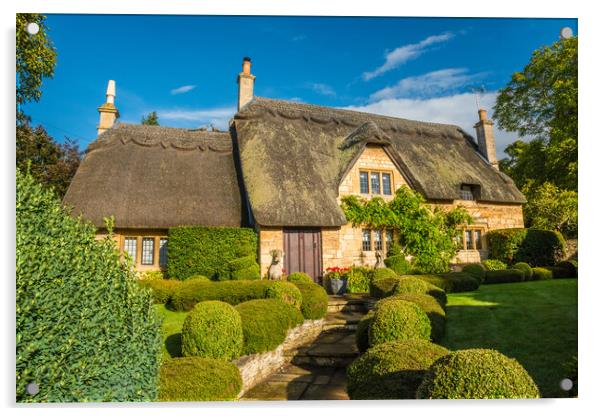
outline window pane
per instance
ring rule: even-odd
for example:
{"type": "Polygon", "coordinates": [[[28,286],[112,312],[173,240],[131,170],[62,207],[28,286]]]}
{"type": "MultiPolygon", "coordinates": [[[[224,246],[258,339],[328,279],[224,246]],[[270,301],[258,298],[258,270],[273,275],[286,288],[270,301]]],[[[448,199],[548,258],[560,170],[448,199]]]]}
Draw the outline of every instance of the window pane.
{"type": "Polygon", "coordinates": [[[124,247],[124,251],[133,259],[134,263],[136,262],[137,242],[137,238],[135,237],[127,237],[125,238],[124,247]]]}
{"type": "Polygon", "coordinates": [[[380,188],[380,173],[376,172],[372,172],[370,175],[371,181],[370,186],[371,184],[371,193],[374,194],[379,194],[381,193],[380,188]]]}
{"type": "Polygon", "coordinates": [[[382,235],[382,231],[379,230],[374,232],[374,250],[378,251],[383,249],[382,235]]]}
{"type": "Polygon", "coordinates": [[[369,192],[368,173],[366,172],[360,172],[360,192],[363,194],[368,194],[369,192]]]}
{"type": "Polygon", "coordinates": [[[466,200],[474,200],[474,194],[471,186],[469,185],[461,185],[460,194],[461,199],[466,200]]]}
{"type": "Polygon", "coordinates": [[[161,238],[160,240],[159,253],[159,265],[162,267],[166,266],[167,262],[167,239],[165,238],[161,238]]]}
{"type": "Polygon", "coordinates": [[[382,182],[383,194],[387,195],[391,195],[392,194],[391,185],[391,175],[388,173],[382,173],[382,182]]]}
{"type": "Polygon", "coordinates": [[[362,232],[362,250],[365,251],[370,251],[371,249],[371,233],[369,229],[363,229],[362,232]]]}
{"type": "Polygon", "coordinates": [[[393,242],[393,230],[389,230],[391,229],[385,231],[386,240],[387,248],[388,249],[390,248],[393,242]]]}
{"type": "Polygon", "coordinates": [[[154,238],[143,238],[142,243],[142,253],[141,264],[146,265],[152,265],[154,258],[154,238]]]}
{"type": "Polygon", "coordinates": [[[482,249],[482,244],[481,235],[482,231],[480,230],[475,230],[474,233],[474,237],[477,251],[482,249]]]}
{"type": "Polygon", "coordinates": [[[473,249],[472,232],[472,230],[465,230],[465,235],[466,249],[469,250],[473,249]]]}

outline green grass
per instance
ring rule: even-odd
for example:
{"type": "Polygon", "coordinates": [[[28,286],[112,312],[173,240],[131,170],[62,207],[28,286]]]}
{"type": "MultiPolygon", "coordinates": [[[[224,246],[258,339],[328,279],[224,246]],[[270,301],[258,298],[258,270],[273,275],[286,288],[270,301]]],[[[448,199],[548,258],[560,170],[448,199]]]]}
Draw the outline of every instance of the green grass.
{"type": "Polygon", "coordinates": [[[183,323],[188,313],[186,312],[175,312],[168,309],[162,303],[154,306],[158,314],[162,318],[163,352],[163,356],[164,360],[175,357],[179,357],[182,356],[181,349],[181,331],[183,323]]]}
{"type": "Polygon", "coordinates": [[[569,397],[558,385],[565,376],[564,365],[572,356],[577,354],[577,279],[563,279],[557,280],[504,284],[483,285],[475,292],[449,294],[448,299],[446,335],[441,343],[448,348],[454,350],[472,348],[493,348],[510,357],[517,359],[527,370],[539,387],[543,397],[569,397]]]}

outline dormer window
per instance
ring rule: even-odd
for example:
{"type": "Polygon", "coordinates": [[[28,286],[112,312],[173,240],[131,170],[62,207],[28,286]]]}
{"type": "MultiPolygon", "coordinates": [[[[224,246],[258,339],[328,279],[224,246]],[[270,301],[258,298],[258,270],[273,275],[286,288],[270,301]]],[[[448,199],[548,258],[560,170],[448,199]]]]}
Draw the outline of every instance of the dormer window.
{"type": "Polygon", "coordinates": [[[460,188],[460,198],[463,200],[473,200],[477,199],[478,191],[478,186],[476,185],[462,184],[460,188]]]}

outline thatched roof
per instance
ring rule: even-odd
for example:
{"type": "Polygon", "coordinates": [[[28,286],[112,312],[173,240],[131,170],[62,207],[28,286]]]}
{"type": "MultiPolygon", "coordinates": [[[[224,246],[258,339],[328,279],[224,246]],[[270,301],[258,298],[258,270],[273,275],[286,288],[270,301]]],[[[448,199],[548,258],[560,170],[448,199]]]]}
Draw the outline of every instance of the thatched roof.
{"type": "Polygon", "coordinates": [[[256,97],[235,115],[234,127],[239,145],[243,177],[254,217],[258,224],[266,226],[338,226],[347,222],[337,201],[338,186],[352,163],[366,145],[381,144],[399,168],[409,184],[430,200],[458,200],[462,183],[480,186],[480,201],[520,204],[526,201],[510,178],[496,170],[478,154],[474,139],[457,126],[422,122],[338,109],[256,97]]]}
{"type": "Polygon", "coordinates": [[[148,228],[164,228],[183,225],[224,226],[240,226],[242,222],[241,193],[235,166],[230,132],[213,132],[141,125],[118,124],[90,144],[64,199],[64,204],[74,207],[74,215],[81,214],[100,228],[103,224],[103,217],[114,215],[117,227],[148,228]]]}

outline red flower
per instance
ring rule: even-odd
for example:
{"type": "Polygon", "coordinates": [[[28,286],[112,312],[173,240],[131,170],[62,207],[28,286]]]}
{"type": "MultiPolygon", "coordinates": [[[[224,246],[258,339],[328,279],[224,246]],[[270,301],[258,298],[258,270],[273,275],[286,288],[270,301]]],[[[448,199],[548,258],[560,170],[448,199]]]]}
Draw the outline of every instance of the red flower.
{"type": "Polygon", "coordinates": [[[282,268],[282,272],[285,273],[286,273],[286,269],[284,268],[282,268]]]}

